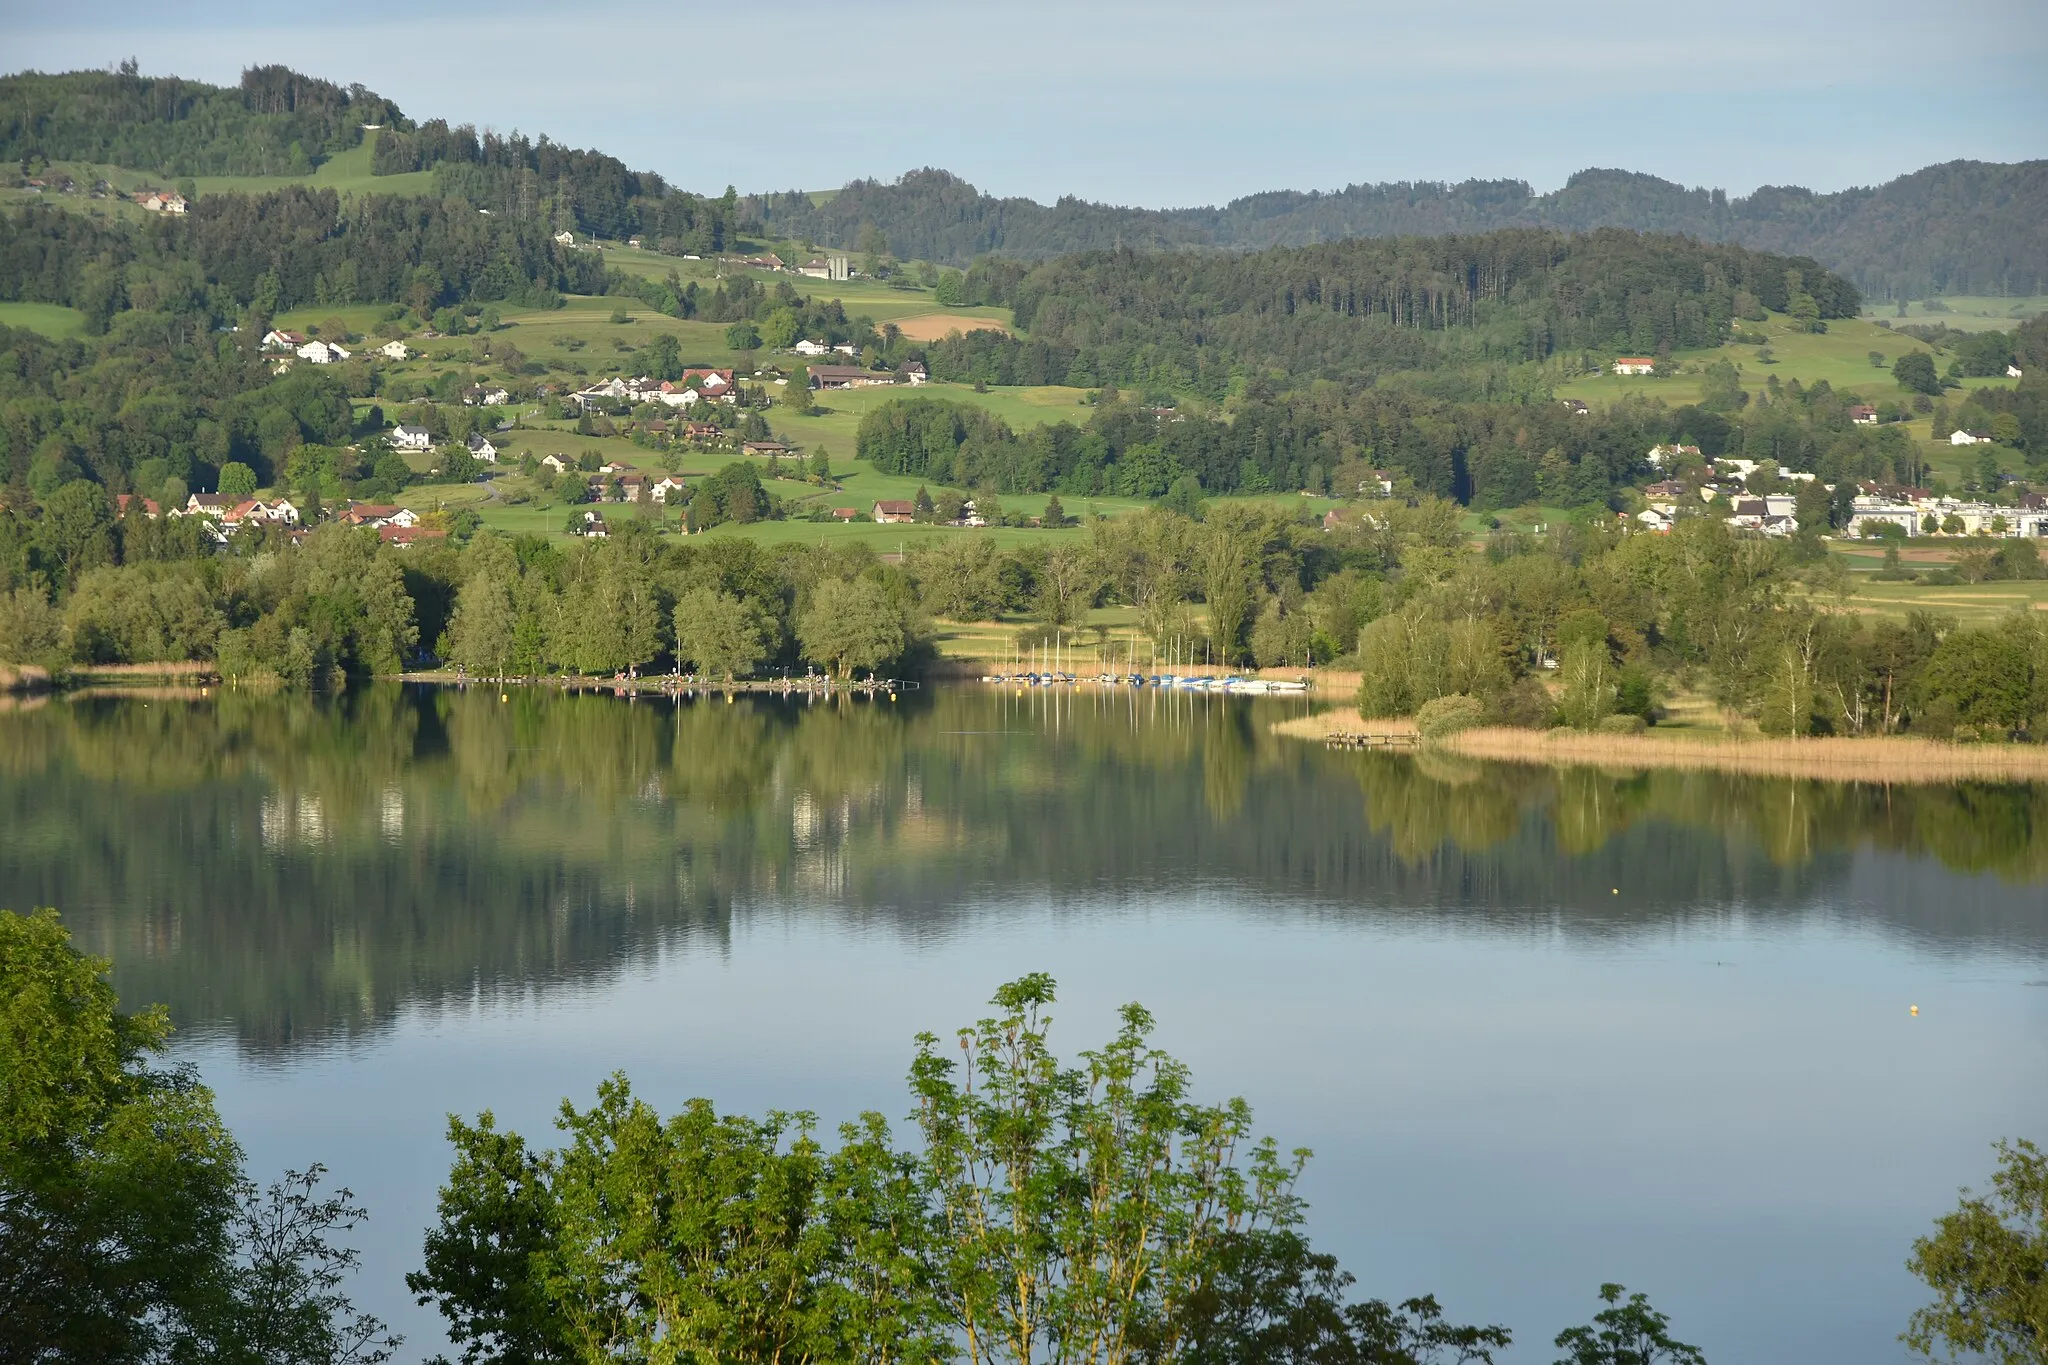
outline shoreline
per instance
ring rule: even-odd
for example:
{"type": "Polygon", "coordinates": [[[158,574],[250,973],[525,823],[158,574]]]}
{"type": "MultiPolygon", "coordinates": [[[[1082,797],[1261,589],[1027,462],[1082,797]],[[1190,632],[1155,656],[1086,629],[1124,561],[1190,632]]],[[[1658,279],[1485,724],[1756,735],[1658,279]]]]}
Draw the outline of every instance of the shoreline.
{"type": "MultiPolygon", "coordinates": [[[[1650,731],[1636,735],[1607,735],[1564,730],[1541,731],[1495,726],[1469,729],[1427,744],[1428,748],[1473,759],[1538,766],[1647,770],[1713,771],[1754,776],[1897,785],[1940,784],[1975,780],[2017,782],[2048,781],[2048,745],[1962,744],[1904,736],[1773,738],[1723,737],[1650,731]]],[[[1274,724],[1274,733],[1321,743],[1340,733],[1414,734],[1412,717],[1363,721],[1349,708],[1338,708],[1274,724]]]]}

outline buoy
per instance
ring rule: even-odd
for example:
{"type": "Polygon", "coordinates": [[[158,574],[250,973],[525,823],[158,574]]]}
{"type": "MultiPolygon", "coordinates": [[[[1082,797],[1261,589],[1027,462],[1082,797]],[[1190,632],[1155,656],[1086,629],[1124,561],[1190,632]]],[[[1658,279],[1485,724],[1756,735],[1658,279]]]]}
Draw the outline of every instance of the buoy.
{"type": "Polygon", "coordinates": [[[1614,888],[1612,891],[1612,894],[1618,895],[1618,888],[1614,888]]]}
{"type": "Polygon", "coordinates": [[[1916,1003],[1913,1005],[1909,1006],[1909,1014],[1914,1017],[1918,1017],[1919,1009],[1916,1003]]]}
{"type": "Polygon", "coordinates": [[[727,698],[728,704],[734,704],[734,698],[733,694],[729,692],[727,698]]]}
{"type": "Polygon", "coordinates": [[[509,694],[502,692],[500,698],[502,704],[509,701],[509,694]]]}
{"type": "Polygon", "coordinates": [[[897,696],[895,692],[892,691],[889,695],[889,699],[893,702],[897,701],[897,696]]]}

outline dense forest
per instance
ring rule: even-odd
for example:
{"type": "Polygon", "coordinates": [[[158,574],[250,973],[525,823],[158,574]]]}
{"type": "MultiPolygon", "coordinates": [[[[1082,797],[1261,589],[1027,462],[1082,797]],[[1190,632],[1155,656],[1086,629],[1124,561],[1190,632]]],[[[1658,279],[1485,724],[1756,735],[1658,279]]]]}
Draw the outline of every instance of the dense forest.
{"type": "Polygon", "coordinates": [[[1064,198],[1049,207],[1023,198],[993,198],[943,170],[914,171],[891,183],[854,181],[820,204],[802,192],[743,198],[742,211],[777,232],[855,249],[866,230],[879,229],[896,255],[963,265],[987,253],[1031,260],[1116,247],[1202,246],[1236,248],[1313,244],[1357,237],[1476,234],[1519,226],[1575,231],[1611,227],[1691,236],[1815,258],[1879,299],[1918,298],[1938,293],[2031,294],[2048,288],[2048,161],[2005,165],[1958,161],[1917,170],[1880,186],[1823,194],[1795,187],[1764,187],[1744,198],[1620,170],[1580,171],[1559,191],[1538,195],[1521,181],[1413,182],[1351,186],[1331,193],[1272,192],[1240,198],[1220,208],[1128,209],[1064,198]]]}
{"type": "Polygon", "coordinates": [[[239,88],[225,88],[173,77],[144,77],[131,60],[113,72],[23,73],[0,78],[0,159],[16,162],[66,160],[102,163],[168,176],[308,174],[323,160],[361,144],[365,125],[404,126],[398,107],[359,84],[345,87],[273,65],[245,69],[239,88]]]}
{"type": "Polygon", "coordinates": [[[1233,378],[1253,374],[1358,382],[1396,373],[1544,361],[1562,352],[1622,350],[1645,355],[1721,344],[1737,317],[1763,317],[1762,309],[1803,312],[1817,322],[1856,314],[1859,292],[1812,261],[1611,229],[1576,236],[1546,231],[1509,230],[1476,237],[1359,239],[1329,245],[1234,254],[1188,251],[1083,253],[1030,267],[987,262],[964,279],[965,301],[1010,305],[1027,340],[992,331],[973,332],[939,350],[943,368],[963,368],[952,352],[972,354],[989,382],[1134,384],[1221,394],[1233,378]]]}

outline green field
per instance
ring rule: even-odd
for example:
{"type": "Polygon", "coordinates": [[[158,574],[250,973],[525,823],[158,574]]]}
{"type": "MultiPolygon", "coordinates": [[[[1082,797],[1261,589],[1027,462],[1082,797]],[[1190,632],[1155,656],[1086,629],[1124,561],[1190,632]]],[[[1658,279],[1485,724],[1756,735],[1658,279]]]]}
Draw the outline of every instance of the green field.
{"type": "Polygon", "coordinates": [[[325,161],[308,176],[204,176],[194,178],[199,193],[259,193],[297,185],[331,189],[345,195],[363,193],[407,195],[422,195],[432,193],[434,176],[430,170],[378,177],[371,172],[375,141],[380,134],[371,131],[361,144],[325,161]]]}
{"type": "Polygon", "coordinates": [[[81,312],[60,305],[28,302],[0,302],[0,325],[30,330],[55,339],[66,339],[83,334],[85,318],[81,312]]]}
{"type": "Polygon", "coordinates": [[[2048,296],[2005,297],[1997,296],[1950,296],[1939,300],[1946,311],[1930,312],[1920,303],[1908,303],[1905,319],[1898,319],[1896,306],[1874,305],[1866,309],[1863,318],[1872,320],[1883,318],[1894,322],[1939,323],[1961,331],[2010,330],[2028,318],[2048,312],[2048,296]]]}

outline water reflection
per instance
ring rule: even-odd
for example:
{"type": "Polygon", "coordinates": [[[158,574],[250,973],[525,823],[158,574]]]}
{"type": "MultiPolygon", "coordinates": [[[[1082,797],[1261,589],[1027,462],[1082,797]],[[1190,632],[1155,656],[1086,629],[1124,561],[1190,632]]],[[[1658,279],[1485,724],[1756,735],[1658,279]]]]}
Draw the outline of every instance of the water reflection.
{"type": "Polygon", "coordinates": [[[1227,888],[1249,915],[1462,916],[1493,931],[1624,934],[1739,907],[1747,914],[1797,918],[1821,902],[1928,945],[2048,952],[2048,791],[2026,785],[1887,788],[1695,773],[1634,774],[1485,765],[1442,755],[1334,754],[1268,733],[1283,704],[1119,693],[1021,697],[962,686],[906,695],[901,702],[666,701],[379,687],[326,703],[233,694],[202,699],[75,699],[0,715],[0,904],[61,906],[85,945],[114,959],[124,996],[167,1001],[184,1027],[226,1027],[253,1054],[384,1027],[401,1007],[606,973],[669,938],[718,949],[739,917],[762,905],[941,936],[1020,898],[1109,902],[1188,887],[1227,888]]]}

